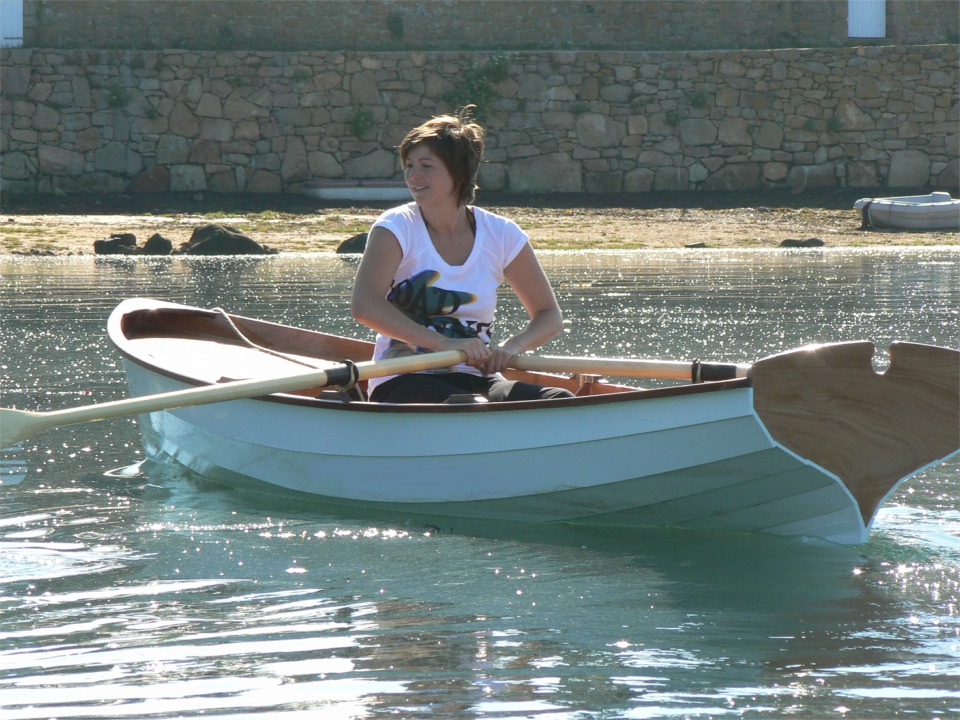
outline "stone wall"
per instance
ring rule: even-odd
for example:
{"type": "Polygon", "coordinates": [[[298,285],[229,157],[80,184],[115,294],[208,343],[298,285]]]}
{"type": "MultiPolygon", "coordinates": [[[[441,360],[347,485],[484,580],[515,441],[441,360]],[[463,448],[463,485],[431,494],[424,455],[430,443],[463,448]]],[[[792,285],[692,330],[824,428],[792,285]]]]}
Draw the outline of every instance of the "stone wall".
{"type": "Polygon", "coordinates": [[[149,191],[300,192],[308,180],[399,177],[394,148],[410,127],[463,101],[477,102],[489,133],[488,156],[480,178],[484,189],[524,192],[644,192],[656,190],[904,186],[958,188],[958,47],[951,45],[710,52],[518,52],[514,53],[396,52],[153,51],[6,49],[0,53],[0,145],[3,185],[12,192],[106,192],[149,191]]]}
{"type": "Polygon", "coordinates": [[[960,25],[960,4],[953,0],[886,0],[887,37],[875,41],[851,40],[847,34],[848,0],[162,0],[24,0],[25,47],[65,49],[104,48],[114,49],[265,50],[301,51],[336,50],[621,50],[628,51],[847,46],[857,44],[932,44],[956,42],[960,25]]]}

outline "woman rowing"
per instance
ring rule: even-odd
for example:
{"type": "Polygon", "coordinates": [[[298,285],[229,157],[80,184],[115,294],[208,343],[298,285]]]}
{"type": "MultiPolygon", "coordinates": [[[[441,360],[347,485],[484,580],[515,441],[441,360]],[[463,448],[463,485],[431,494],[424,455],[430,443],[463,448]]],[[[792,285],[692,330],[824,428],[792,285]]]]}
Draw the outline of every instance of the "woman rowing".
{"type": "Polygon", "coordinates": [[[443,403],[453,395],[478,394],[493,402],[571,397],[569,391],[505,379],[501,374],[514,356],[545,344],[561,330],[563,317],[551,286],[525,234],[513,221],[471,205],[477,188],[476,179],[483,152],[483,129],[470,119],[468,107],[456,115],[436,117],[411,130],[400,144],[399,154],[413,202],[386,211],[373,223],[355,282],[352,301],[352,316],[377,332],[374,360],[431,351],[460,350],[468,359],[454,368],[369,380],[370,400],[395,403],[443,403]],[[491,344],[498,288],[505,278],[530,316],[523,330],[495,346],[491,344]]]}

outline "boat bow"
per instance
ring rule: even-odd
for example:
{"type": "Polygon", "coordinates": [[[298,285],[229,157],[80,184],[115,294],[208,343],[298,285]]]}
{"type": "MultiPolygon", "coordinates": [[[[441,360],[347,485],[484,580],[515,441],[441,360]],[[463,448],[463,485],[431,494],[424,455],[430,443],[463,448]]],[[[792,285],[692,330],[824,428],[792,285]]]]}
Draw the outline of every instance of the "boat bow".
{"type": "Polygon", "coordinates": [[[916,343],[896,342],[889,348],[890,365],[884,373],[876,373],[871,366],[875,348],[871,342],[859,341],[803,348],[759,360],[753,367],[754,408],[773,439],[789,451],[837,476],[858,503],[865,525],[868,529],[880,505],[902,480],[960,451],[960,351],[916,343]]]}

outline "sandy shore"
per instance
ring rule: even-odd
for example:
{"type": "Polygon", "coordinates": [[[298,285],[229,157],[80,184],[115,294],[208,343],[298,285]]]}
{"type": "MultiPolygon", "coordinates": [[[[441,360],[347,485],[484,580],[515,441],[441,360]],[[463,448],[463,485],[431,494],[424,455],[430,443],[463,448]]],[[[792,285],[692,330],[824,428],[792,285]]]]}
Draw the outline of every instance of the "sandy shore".
{"type": "MultiPolygon", "coordinates": [[[[512,218],[527,231],[537,249],[619,249],[674,248],[699,245],[711,248],[773,248],[788,240],[820,239],[827,247],[960,245],[960,232],[897,232],[864,230],[852,203],[859,196],[854,190],[809,196],[795,196],[773,193],[703,195],[698,193],[652,196],[491,196],[478,198],[478,204],[512,218]]],[[[93,243],[114,233],[134,233],[140,246],[157,232],[178,246],[189,239],[195,227],[215,223],[233,226],[258,242],[280,252],[333,252],[346,239],[365,230],[388,204],[352,205],[323,204],[300,196],[168,196],[14,197],[0,211],[0,254],[93,254],[93,243]]]]}

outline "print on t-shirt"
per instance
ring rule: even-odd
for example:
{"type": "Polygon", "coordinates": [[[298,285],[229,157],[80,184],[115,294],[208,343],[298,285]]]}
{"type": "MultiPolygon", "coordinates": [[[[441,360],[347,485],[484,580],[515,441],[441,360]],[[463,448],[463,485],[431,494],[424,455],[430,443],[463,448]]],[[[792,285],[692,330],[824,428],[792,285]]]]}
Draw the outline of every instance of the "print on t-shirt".
{"type": "Polygon", "coordinates": [[[451,338],[470,338],[478,336],[478,328],[468,326],[456,318],[450,316],[462,306],[475,301],[477,297],[471,293],[437,287],[433,285],[440,278],[440,273],[434,270],[425,270],[412,277],[402,281],[393,287],[386,298],[412,320],[451,338]]]}

